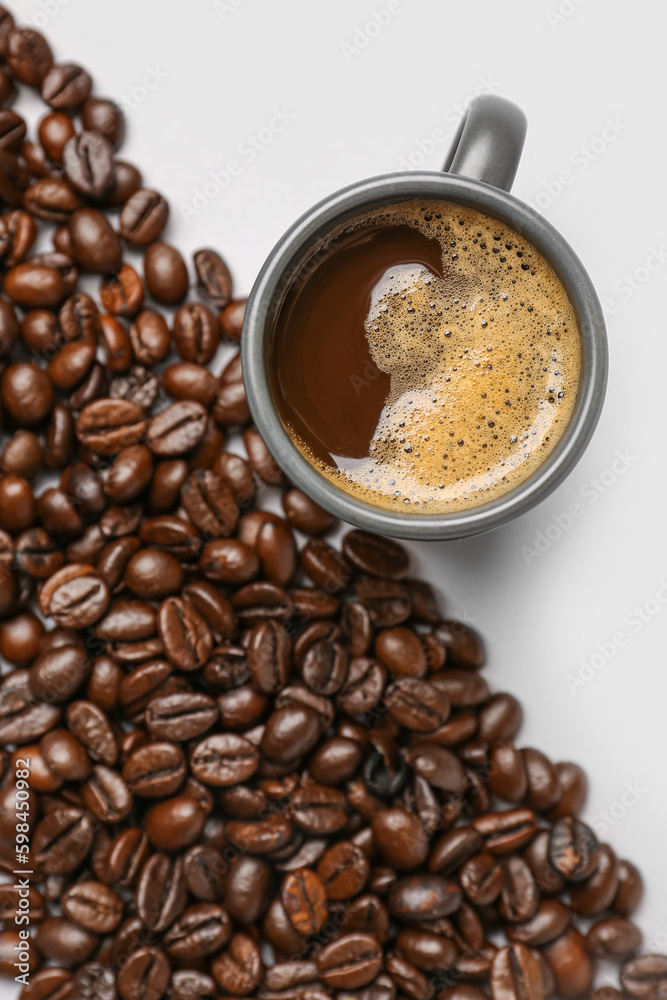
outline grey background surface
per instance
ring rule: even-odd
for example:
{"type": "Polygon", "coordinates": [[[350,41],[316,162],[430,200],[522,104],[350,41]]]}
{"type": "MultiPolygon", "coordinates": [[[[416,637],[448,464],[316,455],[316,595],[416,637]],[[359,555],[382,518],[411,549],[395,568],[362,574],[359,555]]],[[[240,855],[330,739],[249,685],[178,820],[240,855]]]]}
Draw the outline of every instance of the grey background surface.
{"type": "MultiPolygon", "coordinates": [[[[247,292],[262,261],[284,229],[306,208],[331,190],[364,176],[410,165],[438,169],[467,100],[481,90],[505,95],[521,105],[530,119],[526,149],[513,191],[539,209],[563,232],[589,269],[606,309],[612,353],[608,401],[594,441],[574,474],[547,502],[507,528],[467,542],[412,545],[416,567],[442,590],[448,610],[479,627],[489,642],[491,684],[519,695],[527,710],[519,745],[540,747],[555,759],[574,759],[586,767],[592,784],[585,816],[619,853],[641,863],[649,885],[639,919],[650,947],[667,950],[667,876],[663,840],[667,825],[666,740],[667,555],[665,543],[665,412],[667,229],[664,188],[664,9],[650,0],[514,0],[455,4],[432,0],[393,0],[389,24],[365,29],[389,0],[191,0],[21,0],[12,4],[17,16],[44,29],[58,58],[79,60],[93,71],[97,91],[125,104],[129,133],[121,155],[140,164],[148,183],[164,192],[173,206],[167,238],[185,250],[214,245],[230,260],[239,293],[247,292]]],[[[2,984],[0,997],[14,994],[2,984]]]]}

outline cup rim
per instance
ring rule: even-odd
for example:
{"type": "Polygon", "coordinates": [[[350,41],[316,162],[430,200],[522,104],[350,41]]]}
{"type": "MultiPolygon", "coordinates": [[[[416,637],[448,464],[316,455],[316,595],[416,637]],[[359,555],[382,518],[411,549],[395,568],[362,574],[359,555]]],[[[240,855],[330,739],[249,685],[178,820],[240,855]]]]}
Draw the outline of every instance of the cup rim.
{"type": "Polygon", "coordinates": [[[488,531],[522,514],[546,498],[569,475],[589,443],[601,413],[607,383],[608,351],[604,314],[594,286],[581,261],[563,236],[540,214],[508,192],[479,181],[446,172],[411,171],[384,174],[357,182],[333,193],[304,213],[278,241],[261,269],[248,299],[241,340],[243,376],[247,398],[254,423],[275,459],[292,483],[332,514],[367,531],[409,539],[457,539],[488,531]],[[581,339],[582,361],[577,401],[574,412],[557,446],[529,477],[499,499],[462,511],[441,514],[399,513],[370,505],[336,488],[317,471],[299,451],[283,425],[274,392],[269,365],[271,323],[277,303],[291,281],[298,266],[323,237],[345,221],[374,208],[425,198],[458,203],[481,210],[510,226],[539,250],[558,274],[574,307],[581,339]]]}

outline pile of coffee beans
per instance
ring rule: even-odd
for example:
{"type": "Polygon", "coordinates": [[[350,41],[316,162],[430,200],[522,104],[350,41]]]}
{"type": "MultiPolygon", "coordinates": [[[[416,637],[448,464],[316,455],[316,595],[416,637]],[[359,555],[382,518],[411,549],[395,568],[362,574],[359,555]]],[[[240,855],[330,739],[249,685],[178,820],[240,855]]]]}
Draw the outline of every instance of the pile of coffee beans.
{"type": "Polygon", "coordinates": [[[443,617],[430,585],[410,577],[407,552],[397,542],[350,530],[338,549],[323,537],[336,528],[329,515],[286,482],[249,419],[238,352],[214,375],[221,344],[240,339],[245,300],[234,298],[230,273],[219,253],[205,248],[194,255],[195,290],[180,252],[161,238],[170,213],[165,198],[143,185],[138,169],[116,157],[124,122],[116,104],[93,95],[91,76],[76,64],[55,62],[47,40],[0,7],[0,263],[0,393],[4,434],[0,486],[0,868],[0,971],[23,982],[21,1000],[208,1000],[233,996],[291,1000],[528,1000],[590,995],[598,959],[620,963],[620,988],[597,988],[597,1000],[667,998],[667,957],[640,953],[641,933],[630,919],[642,896],[641,875],[581,821],[587,778],[575,763],[552,763],[538,750],[514,745],[523,712],[513,695],[491,692],[481,673],[484,649],[473,629],[443,617]],[[21,85],[38,89],[48,109],[31,140],[24,119],[9,107],[21,85]],[[258,505],[278,493],[282,516],[258,505]],[[52,249],[34,251],[38,239],[51,239],[52,249]]]}

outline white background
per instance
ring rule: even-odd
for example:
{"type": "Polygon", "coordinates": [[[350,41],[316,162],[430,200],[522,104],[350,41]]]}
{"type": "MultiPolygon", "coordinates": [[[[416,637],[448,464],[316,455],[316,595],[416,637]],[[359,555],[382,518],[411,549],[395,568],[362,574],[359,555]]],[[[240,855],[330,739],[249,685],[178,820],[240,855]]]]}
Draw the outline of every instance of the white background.
{"type": "Polygon", "coordinates": [[[402,156],[427,169],[439,169],[462,107],[476,90],[491,90],[517,101],[529,116],[528,140],[513,192],[534,204],[561,230],[585,263],[607,307],[612,366],[606,407],[593,443],[570,479],[545,503],[511,525],[472,541],[412,545],[416,567],[444,593],[447,610],[474,623],[488,639],[491,685],[518,694],[527,711],[519,742],[583,764],[592,780],[587,817],[600,823],[605,809],[613,814],[607,837],[619,854],[639,861],[649,886],[639,920],[651,946],[667,946],[666,788],[667,610],[667,555],[665,548],[665,377],[667,338],[664,319],[667,231],[665,213],[664,38],[667,18],[656,0],[529,0],[444,3],[440,0],[403,0],[390,23],[365,45],[358,31],[388,0],[189,0],[21,0],[12,4],[18,19],[42,25],[58,59],[78,60],[93,72],[97,91],[125,104],[129,135],[120,155],[141,165],[147,183],[162,190],[173,206],[167,237],[185,252],[207,244],[220,250],[232,265],[238,293],[247,293],[265,256],[286,227],[311,204],[343,184],[399,167],[402,156]],[[294,117],[250,162],[243,141],[269,127],[276,108],[294,117]],[[241,170],[194,213],[186,213],[197,192],[232,159],[241,170]],[[606,648],[591,679],[571,691],[568,684],[599,646],[606,648]],[[582,514],[564,529],[557,526],[573,502],[582,514]],[[440,129],[427,156],[418,147],[440,129]],[[552,539],[535,555],[537,533],[552,539]],[[570,172],[567,186],[554,184],[563,170],[570,172]],[[613,637],[623,631],[626,644],[616,649],[613,637]]]}

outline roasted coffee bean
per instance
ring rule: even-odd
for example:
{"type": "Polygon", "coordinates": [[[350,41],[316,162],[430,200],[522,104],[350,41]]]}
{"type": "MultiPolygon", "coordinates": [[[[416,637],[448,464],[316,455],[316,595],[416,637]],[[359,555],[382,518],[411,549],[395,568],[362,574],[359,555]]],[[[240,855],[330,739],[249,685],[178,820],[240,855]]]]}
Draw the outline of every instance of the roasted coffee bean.
{"type": "Polygon", "coordinates": [[[593,917],[598,916],[611,907],[618,887],[618,859],[609,845],[601,844],[599,852],[599,859],[597,869],[591,877],[570,888],[570,904],[574,912],[586,917],[593,917]]]}
{"type": "Polygon", "coordinates": [[[14,153],[19,153],[26,135],[27,128],[25,120],[15,112],[10,110],[0,110],[0,148],[7,149],[14,153]]]}
{"type": "Polygon", "coordinates": [[[485,851],[497,855],[503,855],[520,849],[530,843],[537,833],[539,826],[538,818],[532,810],[526,809],[516,809],[499,812],[484,814],[474,819],[472,825],[484,838],[485,851]]]}
{"type": "Polygon", "coordinates": [[[101,823],[117,823],[124,819],[129,813],[132,807],[132,798],[130,790],[117,772],[101,764],[95,766],[91,775],[81,789],[81,795],[86,806],[101,823]]]}
{"type": "Polygon", "coordinates": [[[356,529],[347,533],[343,539],[343,553],[350,563],[364,573],[387,579],[398,580],[403,578],[407,571],[409,562],[407,553],[403,546],[396,541],[356,529]]]}
{"type": "Polygon", "coordinates": [[[390,889],[387,902],[389,911],[396,919],[423,920],[436,920],[456,912],[462,901],[462,892],[457,884],[446,880],[437,875],[429,875],[423,874],[400,879],[390,889]]]}
{"type": "Polygon", "coordinates": [[[211,970],[215,979],[221,988],[236,995],[244,995],[255,989],[260,979],[263,969],[260,952],[254,940],[246,934],[237,933],[233,937],[226,951],[217,957],[212,963],[211,970]]]}
{"type": "Polygon", "coordinates": [[[446,648],[449,661],[452,667],[474,670],[480,669],[485,664],[485,652],[481,638],[472,628],[459,621],[447,620],[439,623],[435,631],[436,636],[440,639],[446,648]]]}
{"type": "Polygon", "coordinates": [[[266,757],[289,762],[300,759],[314,747],[320,735],[320,725],[318,717],[314,710],[305,705],[290,704],[276,709],[267,721],[261,741],[261,750],[266,757]]]}
{"type": "Polygon", "coordinates": [[[184,597],[191,603],[200,614],[216,637],[232,638],[236,632],[237,626],[236,617],[230,601],[216,588],[205,581],[195,580],[185,585],[182,592],[184,597]]]}
{"type": "Polygon", "coordinates": [[[320,929],[327,919],[328,915],[327,895],[323,883],[316,873],[306,867],[287,874],[283,880],[281,888],[281,897],[282,903],[289,918],[296,930],[305,935],[315,934],[320,929]]]}
{"type": "Polygon", "coordinates": [[[198,839],[206,821],[207,813],[204,804],[189,795],[183,794],[168,799],[164,799],[149,809],[144,821],[147,835],[152,845],[160,851],[171,852],[178,851],[195,843],[198,839]]]}
{"type": "Polygon", "coordinates": [[[404,930],[399,932],[396,943],[399,950],[411,965],[425,972],[445,972],[455,964],[459,952],[455,943],[437,935],[415,930],[404,930]]]}
{"type": "Polygon", "coordinates": [[[120,215],[119,226],[121,234],[131,246],[141,246],[150,244],[161,234],[167,222],[169,214],[169,207],[167,202],[158,192],[148,189],[139,189],[125,203],[120,215]]]}
{"type": "Polygon", "coordinates": [[[1,382],[1,393],[4,406],[19,426],[31,426],[41,423],[49,414],[53,405],[53,389],[47,374],[35,365],[24,363],[17,363],[4,370],[1,382]]]}
{"type": "Polygon", "coordinates": [[[378,751],[373,751],[364,762],[362,770],[363,781],[370,794],[386,798],[400,793],[404,788],[409,778],[409,769],[404,761],[399,761],[389,768],[382,754],[378,751]]]}
{"type": "Polygon", "coordinates": [[[612,904],[613,911],[622,916],[629,917],[635,912],[641,901],[643,893],[643,881],[638,869],[630,862],[623,860],[618,863],[618,888],[612,904]]]}
{"type": "Polygon", "coordinates": [[[377,940],[371,935],[358,932],[344,934],[324,947],[317,955],[317,966],[320,977],[327,986],[340,989],[356,989],[372,981],[380,970],[382,965],[382,950],[377,940]]]}
{"type": "Polygon", "coordinates": [[[129,827],[124,830],[113,839],[107,851],[104,855],[104,863],[101,875],[105,882],[114,884],[123,889],[133,888],[138,878],[139,874],[150,854],[150,847],[148,839],[144,831],[138,827],[129,827]]]}
{"type": "Polygon", "coordinates": [[[556,987],[556,994],[565,998],[578,997],[587,994],[593,984],[594,972],[593,964],[585,949],[584,939],[578,929],[570,928],[562,935],[544,947],[541,953],[546,960],[554,976],[556,987]]]}
{"type": "Polygon", "coordinates": [[[472,827],[462,826],[448,832],[434,845],[429,858],[429,869],[444,876],[452,874],[471,857],[481,849],[483,842],[482,836],[472,827]]]}
{"type": "Polygon", "coordinates": [[[423,733],[429,733],[445,723],[450,713],[448,697],[430,683],[406,676],[400,678],[385,691],[385,703],[388,710],[394,719],[408,729],[423,733]]]}
{"type": "MultiPolygon", "coordinates": [[[[116,977],[114,971],[101,962],[96,961],[86,963],[77,970],[72,979],[72,997],[76,1000],[93,1000],[98,997],[102,1000],[116,1000],[117,995],[116,988],[116,977]]],[[[104,957],[103,952],[100,957],[104,957]]]]}
{"type": "MultiPolygon", "coordinates": [[[[159,389],[159,383],[156,375],[139,365],[133,365],[128,376],[112,380],[109,389],[110,396],[114,398],[123,399],[136,404],[145,409],[149,409],[156,400],[159,389]]],[[[128,366],[124,364],[123,369],[128,366]]]]}
{"type": "Polygon", "coordinates": [[[168,695],[152,699],[147,706],[145,720],[146,726],[153,737],[159,739],[182,741],[191,739],[208,731],[218,719],[218,711],[215,701],[203,693],[194,692],[168,695]]]}
{"type": "Polygon", "coordinates": [[[219,329],[216,317],[203,303],[193,302],[182,305],[176,310],[173,321],[173,333],[176,350],[181,358],[185,361],[205,366],[214,358],[219,342],[219,329]]]}
{"type": "Polygon", "coordinates": [[[662,1000],[667,993],[667,957],[653,954],[644,954],[625,963],[622,968],[620,974],[621,986],[626,996],[630,996],[636,1000],[662,1000]]]}
{"type": "Polygon", "coordinates": [[[66,781],[82,781],[87,778],[91,770],[91,761],[84,748],[74,736],[66,730],[58,729],[53,729],[43,736],[39,746],[39,752],[47,767],[55,776],[66,781]]]}
{"type": "Polygon", "coordinates": [[[221,733],[207,737],[193,748],[190,759],[190,766],[195,777],[207,784],[218,786],[234,785],[247,779],[257,770],[259,759],[257,749],[249,740],[233,733],[221,733]]]}
{"type": "Polygon", "coordinates": [[[0,523],[5,530],[12,532],[22,531],[29,528],[35,520],[36,508],[34,494],[27,480],[17,476],[9,475],[0,480],[0,523]]]}
{"type": "Polygon", "coordinates": [[[285,515],[292,527],[311,537],[317,537],[323,534],[334,526],[335,520],[329,513],[321,508],[309,497],[297,489],[290,489],[282,495],[282,504],[285,515]]]}
{"type": "Polygon", "coordinates": [[[73,63],[65,63],[52,66],[42,81],[41,86],[41,97],[51,107],[57,109],[74,108],[83,103],[89,95],[92,87],[92,81],[90,76],[85,70],[73,63]]]}
{"type": "Polygon", "coordinates": [[[139,747],[128,757],[123,766],[122,775],[124,781],[134,794],[151,798],[161,798],[176,793],[184,781],[187,771],[185,757],[182,751],[177,745],[167,742],[154,742],[139,747]]]}
{"type": "Polygon", "coordinates": [[[136,898],[137,911],[147,929],[160,934],[177,919],[185,908],[187,900],[187,887],[184,874],[182,857],[170,858],[167,854],[155,853],[146,861],[140,873],[137,885],[136,898]]]}
{"type": "Polygon", "coordinates": [[[5,57],[8,65],[14,75],[20,82],[32,87],[39,87],[53,64],[53,56],[50,48],[44,37],[38,32],[30,28],[15,28],[8,33],[5,57]]]}
{"type": "Polygon", "coordinates": [[[433,787],[449,793],[461,794],[465,791],[467,783],[467,777],[465,769],[457,757],[445,748],[434,744],[424,743],[417,745],[405,753],[405,758],[417,775],[421,776],[433,787]]]}
{"type": "Polygon", "coordinates": [[[370,658],[358,657],[350,661],[346,679],[342,688],[336,696],[336,701],[342,710],[351,716],[360,715],[366,712],[370,712],[380,701],[386,683],[387,675],[385,668],[378,662],[370,658]]]}
{"type": "MultiPolygon", "coordinates": [[[[224,427],[233,426],[244,426],[251,419],[242,378],[240,353],[236,353],[221,372],[219,380],[219,393],[213,408],[213,416],[217,423],[224,427]]],[[[271,464],[268,468],[270,474],[275,476],[277,483],[282,481],[271,464]]],[[[255,468],[254,462],[249,463],[255,468]]]]}
{"type": "Polygon", "coordinates": [[[87,856],[92,846],[95,829],[93,818],[85,810],[72,806],[63,806],[54,810],[44,817],[36,827],[32,843],[32,849],[36,860],[43,872],[47,874],[65,874],[76,869],[87,856]]]}
{"type": "Polygon", "coordinates": [[[502,862],[502,875],[503,881],[499,910],[504,919],[512,923],[523,923],[531,919],[535,913],[538,905],[538,891],[531,871],[525,860],[519,857],[512,857],[502,862]]]}
{"type": "Polygon", "coordinates": [[[122,249],[119,238],[104,215],[98,210],[91,208],[81,208],[74,211],[68,223],[74,260],[84,269],[95,273],[106,274],[118,270],[122,263],[122,249]]]}
{"type": "Polygon", "coordinates": [[[123,917],[123,901],[113,890],[99,882],[83,880],[76,883],[62,896],[62,908],[65,915],[79,925],[96,934],[108,934],[117,927],[123,917]]]}
{"type": "Polygon", "coordinates": [[[300,789],[293,795],[289,815],[300,828],[311,836],[324,836],[332,834],[343,828],[347,821],[347,805],[345,796],[340,790],[312,783],[300,789]]]}
{"type": "Polygon", "coordinates": [[[493,1000],[538,1000],[544,997],[543,981],[540,966],[534,954],[524,945],[517,943],[501,948],[494,957],[490,977],[493,1000]]]}
{"type": "Polygon", "coordinates": [[[189,284],[189,280],[184,260],[178,250],[169,244],[159,241],[155,241],[150,243],[146,250],[144,258],[144,276],[149,292],[155,300],[163,304],[172,305],[178,303],[185,297],[189,284]]]}
{"type": "Polygon", "coordinates": [[[35,659],[39,651],[41,639],[44,633],[44,628],[39,618],[28,611],[17,615],[0,623],[0,654],[10,663],[15,666],[26,666],[35,659]]]}
{"type": "Polygon", "coordinates": [[[503,887],[503,868],[497,859],[488,853],[480,853],[470,858],[462,867],[459,876],[462,887],[467,897],[475,906],[487,906],[495,902],[499,897],[503,887]]]}
{"type": "Polygon", "coordinates": [[[373,818],[372,825],[375,842],[385,861],[399,870],[409,870],[421,866],[427,858],[429,846],[428,841],[418,817],[401,808],[393,808],[380,810],[373,818]]]}
{"type": "Polygon", "coordinates": [[[112,180],[101,201],[104,206],[111,209],[121,208],[125,203],[141,186],[143,182],[142,174],[134,165],[121,160],[115,160],[113,165],[112,180]]]}
{"type": "Polygon", "coordinates": [[[551,864],[549,858],[549,848],[550,830],[544,829],[535,835],[526,850],[524,856],[532,872],[539,889],[543,895],[552,895],[563,891],[565,886],[565,880],[551,864]]]}
{"type": "Polygon", "coordinates": [[[292,823],[285,816],[278,814],[273,814],[265,818],[254,820],[230,820],[227,826],[227,832],[232,842],[240,849],[250,854],[257,855],[273,854],[290,843],[293,833],[292,823]]]}
{"type": "Polygon", "coordinates": [[[487,683],[481,676],[470,671],[461,669],[453,670],[448,669],[432,675],[429,680],[447,695],[452,706],[458,708],[474,707],[487,701],[490,694],[487,683]]]}
{"type": "Polygon", "coordinates": [[[160,949],[150,945],[143,945],[128,955],[118,972],[117,981],[118,992],[123,1000],[159,1000],[166,992],[170,979],[170,969],[168,960],[160,949]]]}
{"type": "Polygon", "coordinates": [[[292,645],[288,634],[277,622],[269,620],[257,623],[252,629],[247,648],[247,665],[253,684],[258,691],[265,694],[275,694],[286,685],[291,667],[291,657],[292,645]]]}
{"type": "Polygon", "coordinates": [[[600,846],[594,833],[588,826],[579,820],[571,817],[565,817],[557,822],[551,831],[549,843],[549,859],[553,867],[568,881],[580,882],[588,878],[596,872],[600,861],[600,846]]]}
{"type": "Polygon", "coordinates": [[[186,361],[181,361],[167,366],[162,373],[162,385],[165,391],[174,400],[193,400],[207,407],[211,405],[215,399],[218,389],[218,380],[210,371],[201,365],[186,361]]]}
{"type": "Polygon", "coordinates": [[[39,952],[45,959],[55,961],[63,965],[78,965],[87,961],[96,950],[99,944],[99,937],[93,933],[63,917],[52,916],[47,918],[38,925],[35,937],[35,944],[39,952]]]}
{"type": "Polygon", "coordinates": [[[214,1000],[216,993],[216,986],[212,977],[204,973],[190,969],[184,969],[173,972],[169,981],[170,995],[175,1000],[214,1000]]]}
{"type": "Polygon", "coordinates": [[[48,533],[41,528],[34,528],[23,533],[16,539],[15,550],[15,556],[17,564],[20,570],[29,576],[36,579],[46,579],[62,566],[65,560],[65,555],[48,533]]]}
{"type": "Polygon", "coordinates": [[[480,739],[489,744],[510,741],[515,737],[521,725],[522,719],[522,710],[520,704],[512,695],[500,693],[493,696],[480,712],[478,732],[480,739]]]}
{"type": "Polygon", "coordinates": [[[420,637],[410,629],[401,627],[381,631],[377,636],[375,642],[375,654],[394,676],[404,675],[413,679],[424,678],[428,672],[427,651],[420,637]]]}
{"type": "Polygon", "coordinates": [[[404,994],[414,1000],[429,1000],[433,995],[433,986],[419,970],[400,956],[391,953],[386,960],[386,969],[393,983],[402,990],[404,994]]]}
{"type": "Polygon", "coordinates": [[[178,401],[165,408],[150,421],[146,437],[147,444],[155,454],[161,457],[170,457],[184,454],[192,450],[200,441],[206,428],[206,411],[202,405],[194,401],[178,401]]]}
{"type": "Polygon", "coordinates": [[[206,538],[225,537],[232,533],[238,518],[238,508],[234,495],[222,478],[209,470],[200,469],[192,473],[184,483],[181,489],[181,500],[185,509],[193,522],[206,538]]]}
{"type": "Polygon", "coordinates": [[[113,153],[110,145],[101,133],[95,130],[93,131],[84,131],[68,140],[63,147],[62,158],[65,175],[74,188],[84,196],[93,199],[100,199],[111,183],[113,172],[113,153]]]}
{"type": "Polygon", "coordinates": [[[79,441],[94,452],[103,455],[113,455],[125,448],[135,444],[143,437],[147,426],[142,407],[136,403],[120,399],[102,398],[88,404],[80,413],[76,422],[76,431],[79,441]]]}
{"type": "Polygon", "coordinates": [[[404,584],[388,580],[368,578],[363,578],[357,582],[356,587],[357,600],[367,609],[371,623],[378,628],[392,628],[403,623],[411,614],[411,603],[409,591],[404,584]]]}
{"type": "Polygon", "coordinates": [[[134,316],[140,309],[143,303],[144,293],[142,281],[135,269],[127,263],[123,263],[118,272],[105,277],[100,286],[100,297],[105,308],[114,315],[123,316],[134,316]]]}
{"type": "Polygon", "coordinates": [[[205,622],[189,601],[176,597],[169,597],[161,603],[157,621],[158,628],[168,659],[182,670],[189,671],[200,669],[206,661],[213,645],[212,635],[205,622]]]}
{"type": "Polygon", "coordinates": [[[331,900],[341,900],[348,899],[359,894],[366,884],[369,874],[369,865],[367,859],[359,847],[348,841],[340,841],[329,849],[319,862],[317,869],[318,876],[323,886],[327,897],[331,900]]]}
{"type": "Polygon", "coordinates": [[[519,803],[525,798],[528,786],[526,770],[524,759],[521,754],[512,743],[497,743],[492,746],[488,781],[490,790],[493,794],[503,801],[513,803],[519,803]]]}
{"type": "Polygon", "coordinates": [[[232,291],[232,279],[228,267],[216,251],[209,249],[204,249],[196,252],[193,257],[199,286],[206,296],[208,296],[218,309],[223,309],[230,303],[232,291]]]}
{"type": "Polygon", "coordinates": [[[93,663],[83,646],[72,644],[49,649],[40,654],[30,668],[29,677],[30,690],[36,698],[48,703],[68,701],[86,681],[93,663]]]}
{"type": "Polygon", "coordinates": [[[192,962],[216,953],[228,943],[232,932],[231,923],[225,910],[217,904],[197,904],[188,908],[176,922],[169,929],[164,937],[164,944],[169,955],[177,961],[192,962]]]}
{"type": "Polygon", "coordinates": [[[584,771],[576,764],[569,762],[558,762],[555,766],[561,790],[561,796],[556,805],[547,814],[548,821],[555,824],[558,820],[568,816],[577,816],[582,810],[586,801],[588,790],[588,783],[584,771]]]}
{"type": "Polygon", "coordinates": [[[536,910],[532,917],[525,921],[505,929],[506,936],[512,941],[524,944],[532,948],[539,947],[554,940],[566,931],[571,921],[571,913],[566,905],[557,900],[542,900],[538,905],[536,910]]]}
{"type": "Polygon", "coordinates": [[[599,920],[590,927],[586,936],[586,948],[590,955],[602,959],[607,959],[615,961],[625,961],[631,958],[642,944],[642,934],[638,927],[628,919],[619,917],[608,917],[599,920]]]}
{"type": "Polygon", "coordinates": [[[98,620],[105,612],[109,603],[109,593],[105,581],[96,575],[92,566],[81,564],[72,564],[59,570],[43,584],[39,597],[40,609],[44,615],[52,617],[63,628],[83,628],[98,620]]]}

